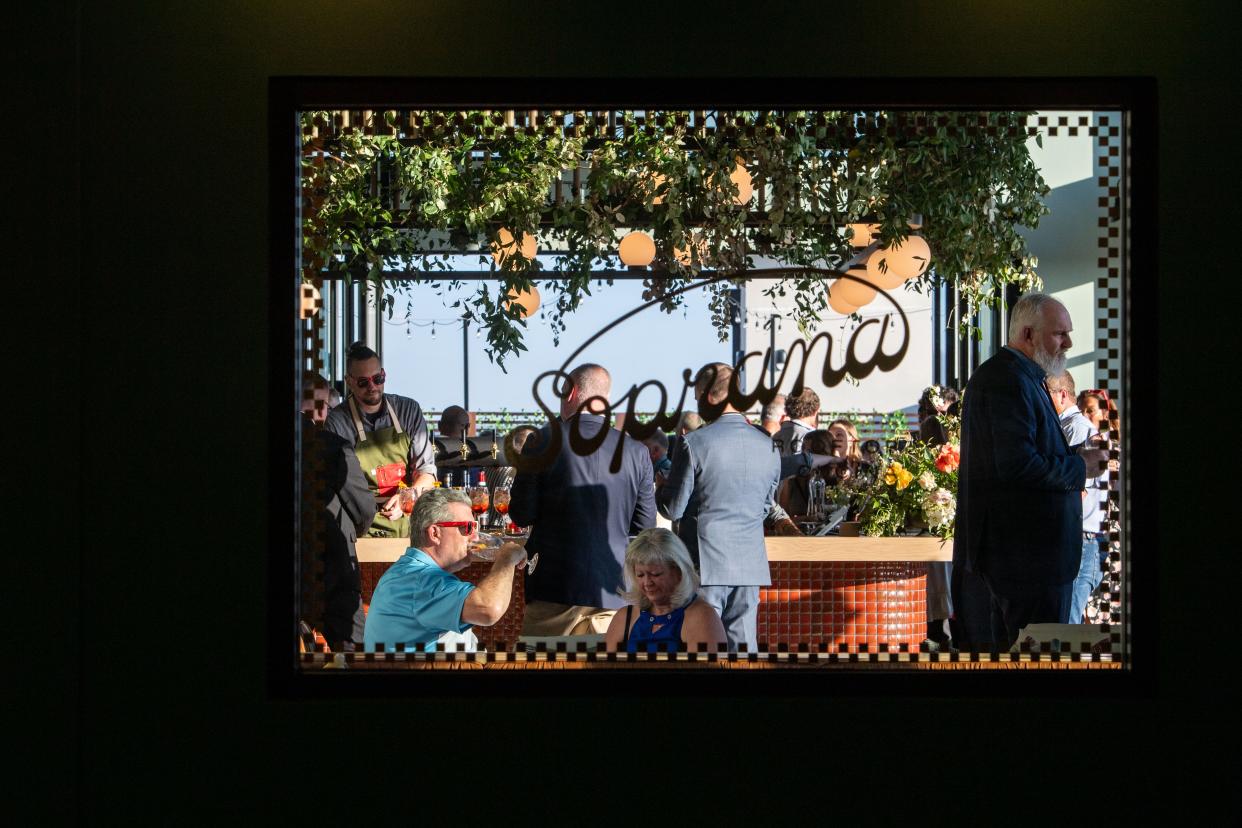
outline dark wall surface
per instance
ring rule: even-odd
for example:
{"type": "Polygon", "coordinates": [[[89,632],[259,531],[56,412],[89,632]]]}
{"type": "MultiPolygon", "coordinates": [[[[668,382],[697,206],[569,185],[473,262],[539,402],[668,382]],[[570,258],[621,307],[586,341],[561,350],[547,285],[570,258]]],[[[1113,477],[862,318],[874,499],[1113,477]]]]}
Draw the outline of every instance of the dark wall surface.
{"type": "MultiPolygon", "coordinates": [[[[1236,199],[1221,192],[1222,182],[1237,182],[1231,52],[1220,4],[1179,4],[1163,14],[1140,4],[625,4],[228,2],[207,4],[52,5],[21,47],[38,119],[77,125],[46,143],[56,198],[31,205],[30,267],[78,288],[59,312],[82,317],[77,334],[58,346],[81,357],[80,399],[68,423],[97,492],[80,512],[65,555],[82,555],[80,618],[67,609],[45,623],[44,634],[80,645],[82,653],[50,667],[44,695],[59,704],[55,736],[32,741],[28,754],[47,786],[34,789],[51,807],[94,820],[122,814],[143,819],[271,807],[302,791],[324,809],[362,792],[443,798],[453,783],[521,798],[523,789],[558,800],[552,782],[578,788],[635,780],[627,762],[724,760],[732,769],[704,780],[711,791],[739,776],[787,780],[779,789],[757,782],[753,792],[796,796],[830,777],[871,797],[893,776],[929,780],[927,791],[1008,795],[1032,777],[1063,795],[1102,790],[1110,774],[1124,773],[1130,784],[1110,800],[1144,797],[1193,736],[1200,751],[1213,744],[1215,684],[1194,684],[1186,670],[1165,669],[1155,700],[1021,700],[1021,681],[998,699],[664,699],[657,685],[635,699],[424,699],[306,704],[268,700],[264,668],[267,441],[267,83],[273,75],[753,77],[939,77],[1154,76],[1159,100],[1159,226],[1202,228],[1205,243],[1236,217],[1236,199]],[[36,211],[75,204],[53,233],[36,211]],[[876,730],[888,738],[879,758],[862,747],[876,730]]],[[[1204,288],[1223,284],[1227,256],[1191,257],[1170,242],[1161,249],[1157,282],[1135,287],[1160,294],[1159,362],[1134,368],[1160,380],[1131,402],[1182,426],[1212,412],[1182,413],[1181,389],[1214,387],[1199,339],[1174,335],[1187,320],[1203,320],[1204,288]]],[[[1213,503],[1185,496],[1160,531],[1162,658],[1192,641],[1181,601],[1201,582],[1212,550],[1185,533],[1212,523],[1213,503]]],[[[1186,442],[1170,438],[1144,448],[1168,476],[1186,467],[1186,442]]],[[[65,567],[60,589],[75,592],[76,567],[65,567]]]]}

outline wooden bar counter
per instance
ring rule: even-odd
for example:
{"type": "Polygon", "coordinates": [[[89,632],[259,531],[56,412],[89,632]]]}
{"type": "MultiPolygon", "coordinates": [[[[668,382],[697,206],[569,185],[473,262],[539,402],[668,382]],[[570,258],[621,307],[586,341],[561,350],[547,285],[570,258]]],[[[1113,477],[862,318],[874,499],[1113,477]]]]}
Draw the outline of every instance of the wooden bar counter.
{"type": "MultiPolygon", "coordinates": [[[[760,590],[758,642],[773,650],[783,646],[795,651],[803,643],[815,649],[856,651],[864,644],[873,652],[882,644],[894,650],[904,644],[916,650],[926,633],[926,575],[928,563],[952,561],[952,541],[942,542],[938,537],[767,537],[766,542],[773,584],[760,590]]],[[[409,542],[405,539],[363,539],[357,541],[364,604],[368,604],[376,583],[389,565],[404,554],[409,542]]],[[[516,579],[512,607],[495,627],[474,629],[483,648],[498,642],[514,642],[520,632],[524,607],[523,578],[516,579]]],[[[457,575],[476,583],[491,567],[489,563],[472,564],[457,575]]]]}

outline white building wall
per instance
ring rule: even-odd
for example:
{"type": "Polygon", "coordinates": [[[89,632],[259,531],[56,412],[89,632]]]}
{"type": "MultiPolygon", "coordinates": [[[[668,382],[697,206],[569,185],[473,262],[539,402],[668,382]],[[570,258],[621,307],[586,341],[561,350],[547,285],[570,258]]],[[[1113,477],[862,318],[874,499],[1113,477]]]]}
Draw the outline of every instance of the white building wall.
{"type": "MultiPolygon", "coordinates": [[[[1089,135],[1088,129],[1078,129],[1078,135],[1070,135],[1065,127],[1060,127],[1056,136],[1044,135],[1042,149],[1032,137],[1028,143],[1031,156],[1052,190],[1045,200],[1051,212],[1041,220],[1039,228],[1025,232],[1030,249],[1038,259],[1036,271],[1044,283],[1044,291],[1061,301],[1069,311],[1074,327],[1068,367],[1079,389],[1101,386],[1096,362],[1104,355],[1098,347],[1100,317],[1098,279],[1105,275],[1105,270],[1099,266],[1101,229],[1098,222],[1104,213],[1098,199],[1104,193],[1097,180],[1100,173],[1097,138],[1089,135]]],[[[1092,125],[1098,122],[1097,113],[1048,111],[1037,114],[1048,118],[1048,124],[1058,124],[1062,116],[1075,125],[1084,115],[1092,125]]]]}
{"type": "MultiPolygon", "coordinates": [[[[903,361],[891,372],[874,371],[855,385],[846,380],[829,390],[821,380],[824,348],[821,344],[809,356],[804,382],[818,393],[825,411],[891,411],[899,409],[913,409],[923,388],[930,384],[932,375],[931,297],[903,289],[891,293],[906,315],[909,327],[909,345],[903,361]]],[[[789,297],[766,297],[762,292],[775,281],[754,279],[747,286],[745,300],[747,310],[746,347],[748,351],[762,351],[770,346],[771,335],[766,325],[773,315],[777,317],[776,348],[790,352],[794,341],[805,338],[790,317],[793,304],[789,297]]],[[[894,308],[880,296],[862,312],[863,320],[878,319],[859,336],[856,353],[864,362],[874,353],[884,315],[891,314],[890,326],[884,341],[884,352],[895,353],[901,341],[901,323],[894,308]]],[[[860,324],[826,308],[821,325],[805,337],[807,344],[817,333],[826,332],[832,336],[831,366],[836,367],[843,365],[850,338],[860,324]]],[[[780,390],[787,394],[795,381],[797,364],[789,368],[780,390]]],[[[747,385],[754,388],[753,366],[759,365],[757,359],[748,363],[747,385]]],[[[756,258],[755,267],[776,266],[773,262],[756,258]]]]}
{"type": "MultiPolygon", "coordinates": [[[[1096,364],[1102,353],[1097,347],[1100,314],[1098,279],[1106,272],[1099,266],[1100,248],[1100,166],[1097,140],[1084,127],[1074,136],[1062,127],[1056,136],[1043,135],[1041,148],[1033,138],[1028,142],[1031,155],[1051,189],[1046,201],[1051,211],[1035,230],[1024,231],[1031,251],[1038,258],[1037,273],[1044,282],[1044,290],[1066,304],[1074,324],[1073,342],[1068,365],[1079,389],[1099,386],[1096,364]]],[[[829,390],[819,381],[820,359],[812,358],[805,382],[819,393],[826,410],[892,411],[897,409],[914,410],[921,390],[932,382],[934,362],[930,296],[904,289],[893,294],[906,314],[910,327],[910,346],[902,363],[892,372],[874,372],[854,385],[845,382],[829,390]]],[[[747,351],[767,349],[771,336],[765,325],[773,314],[778,317],[775,348],[788,351],[795,340],[804,338],[788,316],[793,304],[789,298],[763,296],[763,291],[773,280],[753,280],[747,285],[745,343],[747,351]]],[[[833,335],[833,364],[840,366],[849,337],[858,324],[828,309],[820,326],[806,337],[807,341],[823,330],[833,335]]],[[[1055,125],[1063,115],[1074,125],[1084,116],[1093,124],[1099,119],[1095,112],[1039,112],[1055,125]]],[[[882,315],[889,309],[881,298],[865,308],[864,319],[882,315]]],[[[869,355],[873,349],[861,344],[874,341],[874,331],[860,338],[860,353],[869,355]]],[[[794,382],[792,368],[780,390],[787,393],[794,382]]],[[[756,258],[756,267],[777,266],[775,262],[756,258]]],[[[747,377],[748,387],[755,383],[752,370],[747,377]]],[[[886,340],[886,351],[895,347],[886,340]]]]}

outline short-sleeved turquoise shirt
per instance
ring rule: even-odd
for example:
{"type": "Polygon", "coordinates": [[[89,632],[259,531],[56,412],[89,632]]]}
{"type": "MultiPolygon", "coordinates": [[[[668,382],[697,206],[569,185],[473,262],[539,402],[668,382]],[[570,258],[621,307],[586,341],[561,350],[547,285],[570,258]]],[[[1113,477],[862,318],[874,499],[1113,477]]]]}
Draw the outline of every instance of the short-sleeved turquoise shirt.
{"type": "Polygon", "coordinates": [[[371,652],[377,643],[383,643],[387,651],[393,651],[398,643],[404,643],[407,650],[420,649],[434,650],[436,643],[444,633],[465,633],[471,629],[471,624],[463,622],[461,614],[465,600],[475,586],[459,579],[443,569],[421,549],[411,547],[382,576],[375,589],[369,608],[364,631],[365,649],[371,652]]]}

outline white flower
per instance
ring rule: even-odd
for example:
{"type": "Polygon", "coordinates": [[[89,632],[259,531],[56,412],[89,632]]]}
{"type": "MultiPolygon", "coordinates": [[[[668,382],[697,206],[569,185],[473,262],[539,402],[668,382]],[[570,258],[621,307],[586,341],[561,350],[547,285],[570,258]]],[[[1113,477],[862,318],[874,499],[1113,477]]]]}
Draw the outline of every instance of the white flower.
{"type": "Polygon", "coordinates": [[[935,480],[930,471],[925,471],[919,476],[918,480],[919,486],[925,490],[929,491],[935,488],[935,480]]]}
{"type": "Polygon", "coordinates": [[[956,508],[956,503],[954,495],[944,488],[938,488],[924,496],[921,503],[922,509],[929,526],[933,528],[952,522],[955,516],[956,508]]]}

